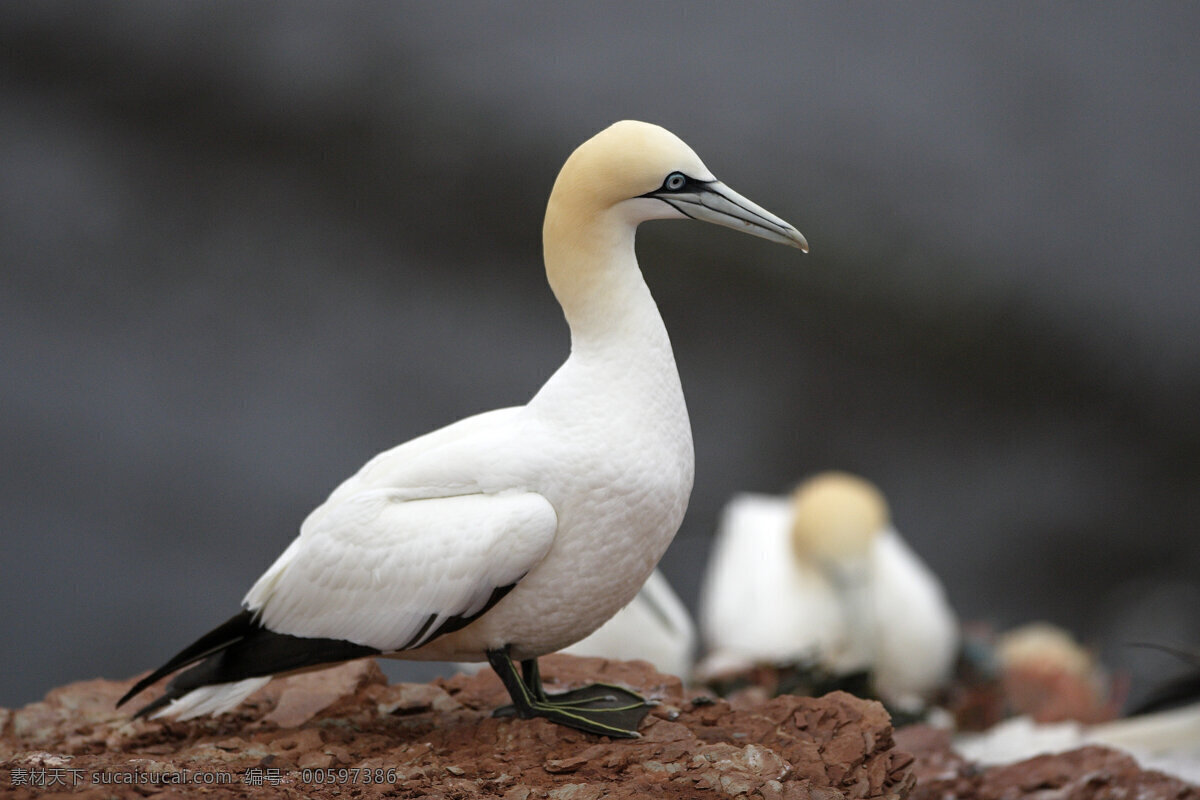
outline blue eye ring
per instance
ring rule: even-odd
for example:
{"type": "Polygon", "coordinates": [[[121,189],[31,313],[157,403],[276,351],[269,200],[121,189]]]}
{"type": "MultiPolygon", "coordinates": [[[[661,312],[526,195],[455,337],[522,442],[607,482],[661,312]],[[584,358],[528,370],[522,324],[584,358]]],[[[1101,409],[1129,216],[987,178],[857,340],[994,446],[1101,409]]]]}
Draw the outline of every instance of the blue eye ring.
{"type": "Polygon", "coordinates": [[[664,190],[671,191],[677,191],[685,187],[688,181],[688,177],[681,172],[673,172],[667,176],[663,184],[664,190]]]}

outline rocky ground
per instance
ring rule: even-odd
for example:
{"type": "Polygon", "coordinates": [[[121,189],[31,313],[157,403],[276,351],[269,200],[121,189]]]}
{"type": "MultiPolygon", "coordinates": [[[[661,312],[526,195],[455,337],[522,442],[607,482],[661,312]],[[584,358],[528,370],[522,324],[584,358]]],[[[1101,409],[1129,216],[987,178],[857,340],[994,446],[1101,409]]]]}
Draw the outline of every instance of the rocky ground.
{"type": "Polygon", "coordinates": [[[660,702],[641,727],[641,739],[612,741],[535,720],[494,719],[489,712],[507,699],[492,671],[424,684],[389,684],[372,660],[275,681],[230,715],[188,722],[133,721],[112,706],[132,682],[93,680],[55,689],[43,701],[12,711],[0,709],[0,796],[45,798],[60,793],[89,798],[276,797],[357,798],[398,797],[584,800],[645,797],[846,798],[1102,798],[1200,798],[1200,789],[1159,773],[1147,772],[1116,751],[1093,747],[1010,766],[980,769],[952,753],[946,734],[916,726],[895,733],[883,707],[837,691],[819,699],[785,696],[759,702],[713,700],[684,690],[677,678],[661,675],[642,663],[554,656],[542,660],[543,677],[551,691],[600,680],[631,686],[660,702]]]}

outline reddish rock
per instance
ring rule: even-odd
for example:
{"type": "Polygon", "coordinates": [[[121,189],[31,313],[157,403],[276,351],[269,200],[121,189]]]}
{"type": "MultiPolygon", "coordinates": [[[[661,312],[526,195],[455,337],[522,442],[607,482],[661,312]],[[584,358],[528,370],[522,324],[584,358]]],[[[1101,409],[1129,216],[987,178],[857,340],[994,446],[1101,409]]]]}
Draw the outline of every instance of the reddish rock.
{"type": "Polygon", "coordinates": [[[636,740],[610,741],[537,720],[493,719],[489,712],[507,700],[502,686],[491,671],[418,685],[388,686],[371,661],[275,681],[229,715],[187,722],[134,721],[113,706],[130,682],[88,681],[53,691],[43,702],[0,716],[0,785],[14,797],[44,797],[61,789],[82,796],[167,798],[201,793],[210,797],[481,797],[570,800],[634,797],[752,797],[765,799],[858,797],[903,798],[912,790],[911,759],[893,750],[890,722],[880,706],[841,694],[818,700],[785,696],[750,708],[734,709],[724,702],[692,701],[676,678],[659,674],[646,664],[560,656],[543,659],[542,674],[551,692],[598,680],[630,686],[658,702],[636,740]]]}
{"type": "MultiPolygon", "coordinates": [[[[978,771],[948,755],[944,744],[905,733],[921,753],[917,760],[895,746],[889,718],[880,705],[837,692],[818,699],[786,696],[739,708],[687,694],[677,679],[659,674],[643,663],[555,656],[543,659],[542,673],[551,691],[598,680],[628,685],[660,702],[643,723],[640,739],[615,741],[566,729],[541,720],[494,719],[489,713],[507,697],[491,671],[418,685],[387,685],[370,661],[281,680],[256,694],[230,715],[186,722],[135,721],[111,706],[131,682],[88,681],[54,690],[43,701],[0,716],[0,795],[18,798],[55,796],[171,799],[176,797],[507,798],[511,800],[594,800],[598,798],[693,798],[745,797],[763,800],[934,797],[925,790],[945,786],[964,798],[1014,796],[1032,785],[1019,771],[978,771]],[[1011,778],[1008,795],[997,782],[1011,778]]],[[[1070,772],[1074,761],[1040,765],[1036,785],[1082,797],[1074,787],[1139,788],[1149,799],[1174,786],[1188,799],[1194,790],[1153,773],[1138,773],[1116,755],[1104,755],[1103,778],[1070,772]]],[[[1076,766],[1094,770],[1095,753],[1076,766]]]]}
{"type": "MultiPolygon", "coordinates": [[[[354,694],[361,687],[368,684],[387,684],[386,678],[373,659],[350,662],[336,668],[316,671],[294,676],[285,681],[272,681],[279,686],[275,707],[264,717],[265,721],[274,723],[284,728],[295,727],[302,724],[343,697],[354,694]]],[[[273,687],[269,684],[262,690],[269,693],[273,687]]]]}

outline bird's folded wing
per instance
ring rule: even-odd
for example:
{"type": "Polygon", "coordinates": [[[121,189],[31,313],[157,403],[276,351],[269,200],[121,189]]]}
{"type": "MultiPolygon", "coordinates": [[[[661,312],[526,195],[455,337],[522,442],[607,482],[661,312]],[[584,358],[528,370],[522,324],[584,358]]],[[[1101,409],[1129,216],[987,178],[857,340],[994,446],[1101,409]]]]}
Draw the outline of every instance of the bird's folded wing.
{"type": "Polygon", "coordinates": [[[769,607],[774,614],[780,601],[778,581],[763,580],[785,574],[791,565],[787,539],[790,522],[790,503],[784,498],[754,493],[744,493],[735,496],[726,506],[722,513],[700,593],[700,619],[704,636],[712,646],[727,646],[733,641],[742,641],[748,633],[746,626],[760,620],[767,624],[762,610],[769,607]]]}
{"type": "Polygon", "coordinates": [[[391,489],[370,489],[325,505],[318,517],[307,520],[304,531],[252,587],[243,603],[268,630],[298,636],[347,640],[387,652],[418,647],[439,635],[463,626],[493,605],[544,557],[551,545],[558,525],[553,505],[537,493],[516,490],[492,494],[480,493],[412,500],[391,489]]]}

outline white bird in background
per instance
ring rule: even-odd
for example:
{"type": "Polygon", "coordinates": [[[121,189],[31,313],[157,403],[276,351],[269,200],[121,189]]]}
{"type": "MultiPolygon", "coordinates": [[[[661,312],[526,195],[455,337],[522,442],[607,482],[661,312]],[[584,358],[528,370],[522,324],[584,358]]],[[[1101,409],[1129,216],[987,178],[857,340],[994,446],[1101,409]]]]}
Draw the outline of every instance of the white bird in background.
{"type": "Polygon", "coordinates": [[[610,686],[592,686],[549,697],[542,688],[536,658],[581,640],[635,597],[680,526],[692,486],[694,462],[690,425],[667,332],[637,264],[634,245],[637,224],[650,219],[693,218],[720,224],[807,251],[806,241],[795,228],[720,183],[687,145],[660,126],[626,120],[613,125],[578,147],[563,166],[550,196],[542,234],[547,278],[571,329],[571,355],[527,405],[478,414],[383,452],[339,486],[304,522],[299,535],[244,597],[243,610],[136,684],[121,702],[182,667],[162,696],[137,713],[187,718],[230,710],[273,675],[373,655],[426,660],[490,662],[514,700],[502,713],[541,717],[593,733],[632,737],[648,706],[637,694],[610,686]]]}
{"type": "Polygon", "coordinates": [[[597,656],[625,660],[641,659],[649,662],[662,672],[678,676],[687,681],[690,675],[696,646],[697,633],[690,614],[663,574],[656,569],[632,601],[588,637],[566,648],[564,652],[584,656],[597,656]]]}
{"type": "Polygon", "coordinates": [[[710,651],[700,670],[711,676],[760,664],[812,664],[840,675],[868,669],[876,694],[896,706],[914,708],[949,677],[958,649],[958,626],[939,582],[893,528],[885,499],[876,487],[855,476],[837,472],[821,474],[800,485],[790,498],[742,493],[728,503],[723,513],[700,598],[700,627],[710,651]]]}
{"type": "Polygon", "coordinates": [[[1104,721],[1116,716],[1119,704],[1114,692],[1114,681],[1098,661],[1095,654],[1081,644],[1066,630],[1049,622],[1039,621],[1021,625],[998,636],[991,656],[992,668],[998,675],[1008,713],[1030,716],[1042,723],[1069,719],[1087,723],[1104,721]]]}

